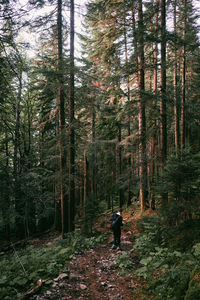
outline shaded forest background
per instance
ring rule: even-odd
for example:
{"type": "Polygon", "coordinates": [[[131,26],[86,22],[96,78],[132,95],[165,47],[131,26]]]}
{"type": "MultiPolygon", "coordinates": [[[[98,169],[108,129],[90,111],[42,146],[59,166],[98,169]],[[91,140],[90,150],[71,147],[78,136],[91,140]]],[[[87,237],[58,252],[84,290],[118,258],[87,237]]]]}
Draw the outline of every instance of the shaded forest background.
{"type": "Polygon", "coordinates": [[[79,35],[82,46],[81,58],[74,55],[77,46],[74,41],[76,18],[75,11],[80,9],[80,5],[73,1],[40,1],[30,0],[27,6],[19,7],[16,0],[3,0],[0,5],[0,150],[0,237],[5,241],[27,238],[51,228],[59,230],[63,235],[78,228],[85,232],[91,232],[97,215],[116,207],[128,206],[138,200],[142,214],[146,209],[159,210],[168,224],[179,224],[185,220],[189,223],[199,219],[200,207],[199,198],[200,176],[200,55],[197,19],[198,15],[192,0],[153,0],[149,1],[135,0],[130,1],[104,0],[89,1],[84,19],[85,34],[79,35]],[[23,32],[29,31],[38,35],[36,52],[33,57],[26,54],[30,48],[29,41],[22,39],[23,32]],[[45,14],[26,21],[27,10],[42,10],[46,6],[53,8],[45,14]]]}

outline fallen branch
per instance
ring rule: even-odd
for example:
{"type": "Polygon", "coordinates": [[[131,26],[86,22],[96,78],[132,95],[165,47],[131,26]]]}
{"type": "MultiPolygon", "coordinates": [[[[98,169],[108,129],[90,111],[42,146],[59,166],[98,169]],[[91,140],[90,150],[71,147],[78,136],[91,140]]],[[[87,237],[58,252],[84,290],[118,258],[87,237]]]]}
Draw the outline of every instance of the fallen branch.
{"type": "Polygon", "coordinates": [[[18,300],[28,299],[29,297],[38,291],[39,291],[43,284],[46,280],[39,279],[37,282],[37,283],[36,287],[28,291],[21,296],[18,300]]]}

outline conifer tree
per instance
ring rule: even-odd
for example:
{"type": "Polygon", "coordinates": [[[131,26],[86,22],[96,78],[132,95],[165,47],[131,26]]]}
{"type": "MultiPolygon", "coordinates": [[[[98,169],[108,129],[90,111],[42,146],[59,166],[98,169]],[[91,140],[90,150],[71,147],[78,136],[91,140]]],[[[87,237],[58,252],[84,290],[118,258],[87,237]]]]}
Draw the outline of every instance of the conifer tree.
{"type": "Polygon", "coordinates": [[[64,238],[64,233],[68,232],[68,228],[67,199],[67,194],[65,186],[66,176],[66,146],[65,148],[66,143],[65,138],[66,140],[65,129],[65,101],[64,96],[63,61],[63,40],[62,31],[63,27],[62,22],[62,0],[58,0],[57,7],[58,10],[57,15],[57,28],[58,50],[58,85],[59,83],[58,90],[58,96],[59,118],[59,143],[60,159],[59,157],[60,165],[60,190],[61,212],[62,234],[64,238]]]}
{"type": "Polygon", "coordinates": [[[177,1],[175,0],[174,3],[174,72],[173,76],[174,92],[174,140],[176,152],[176,154],[177,156],[180,148],[180,140],[179,113],[179,106],[178,87],[178,72],[177,53],[178,48],[177,41],[177,33],[178,35],[177,28],[177,1]]]}
{"type": "Polygon", "coordinates": [[[70,0],[70,71],[69,94],[69,187],[68,214],[68,223],[69,231],[73,231],[75,228],[75,223],[74,225],[75,217],[75,136],[74,121],[75,123],[74,114],[74,103],[75,99],[74,92],[74,75],[75,71],[74,66],[74,15],[74,0],[70,0]]]}
{"type": "MultiPolygon", "coordinates": [[[[161,153],[161,169],[165,168],[164,167],[165,162],[167,158],[167,110],[166,112],[167,107],[166,100],[167,100],[166,93],[166,2],[165,0],[161,0],[161,69],[160,80],[161,92],[160,111],[160,115],[161,119],[160,126],[160,137],[161,143],[160,141],[161,153]]],[[[167,201],[167,195],[166,193],[162,195],[163,206],[164,205],[165,205],[167,201]]]]}
{"type": "Polygon", "coordinates": [[[144,211],[146,209],[147,195],[147,171],[146,150],[146,127],[145,104],[145,100],[144,96],[145,86],[144,75],[145,77],[144,70],[144,51],[143,22],[143,14],[142,1],[138,0],[138,96],[139,100],[138,101],[138,111],[139,133],[139,160],[140,190],[140,197],[141,211],[144,211]]]}

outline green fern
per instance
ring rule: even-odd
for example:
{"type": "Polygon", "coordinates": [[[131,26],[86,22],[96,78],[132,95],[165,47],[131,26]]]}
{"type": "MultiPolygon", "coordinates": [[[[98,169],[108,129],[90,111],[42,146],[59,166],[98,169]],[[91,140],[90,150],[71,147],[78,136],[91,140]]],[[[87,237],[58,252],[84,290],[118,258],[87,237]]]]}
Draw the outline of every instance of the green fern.
{"type": "Polygon", "coordinates": [[[11,300],[19,298],[21,294],[30,288],[36,285],[38,279],[41,278],[48,283],[53,278],[62,272],[66,272],[66,263],[72,258],[74,254],[78,253],[84,249],[87,249],[93,247],[98,243],[104,240],[105,236],[86,238],[77,233],[73,233],[68,235],[65,240],[58,241],[57,244],[48,244],[48,247],[41,249],[36,249],[30,246],[23,250],[18,250],[17,255],[4,255],[0,263],[0,268],[1,272],[0,279],[0,299],[4,299],[11,300]]]}

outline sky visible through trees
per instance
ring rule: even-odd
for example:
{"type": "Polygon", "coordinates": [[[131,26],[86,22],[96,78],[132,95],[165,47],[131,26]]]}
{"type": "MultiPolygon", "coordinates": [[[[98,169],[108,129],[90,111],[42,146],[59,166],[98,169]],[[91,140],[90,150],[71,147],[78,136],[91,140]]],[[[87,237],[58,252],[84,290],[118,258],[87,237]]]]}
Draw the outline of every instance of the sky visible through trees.
{"type": "MultiPolygon", "coordinates": [[[[17,8],[26,12],[28,13],[22,14],[22,18],[25,20],[29,20],[31,22],[34,18],[48,14],[48,12],[52,11],[52,7],[50,4],[41,9],[38,10],[32,7],[31,10],[29,5],[28,4],[28,0],[19,0],[19,3],[17,3],[17,8]]],[[[86,11],[86,5],[88,1],[89,0],[76,0],[75,3],[75,33],[78,34],[82,32],[82,22],[83,22],[86,11]]],[[[27,28],[21,30],[21,34],[19,35],[19,39],[25,42],[30,43],[30,49],[28,50],[28,54],[30,57],[35,55],[34,47],[35,48],[37,44],[37,38],[38,36],[37,31],[38,30],[30,32],[27,28]]],[[[80,52],[81,48],[79,39],[76,34],[75,37],[75,52],[76,56],[80,58],[81,50],[80,52]]],[[[66,11],[62,18],[66,18],[67,22],[69,22],[69,11],[66,11]]]]}
{"type": "MultiPolygon", "coordinates": [[[[81,33],[82,27],[82,23],[81,23],[84,19],[84,18],[86,11],[86,7],[85,7],[88,2],[88,0],[76,0],[75,3],[75,12],[76,16],[75,20],[75,27],[76,33],[81,33]]],[[[32,8],[28,14],[22,17],[26,19],[28,17],[29,21],[30,20],[34,17],[48,13],[51,9],[51,8],[50,4],[49,7],[46,7],[41,10],[37,11],[36,10],[32,8]]],[[[35,41],[36,37],[34,32],[30,36],[30,32],[27,33],[26,30],[21,33],[25,42],[29,42],[32,46],[33,48],[35,45],[35,41]]],[[[27,10],[28,0],[20,0],[18,5],[16,6],[22,9],[27,10]]],[[[196,12],[197,15],[200,15],[200,1],[198,0],[194,0],[194,5],[196,12]]],[[[76,55],[80,55],[80,44],[78,40],[75,35],[76,50],[75,48],[76,54],[76,55]]],[[[200,27],[200,17],[198,18],[197,19],[197,23],[200,27]]],[[[34,55],[34,52],[30,50],[28,55],[34,55]]],[[[66,15],[66,16],[69,21],[69,15],[66,15]]]]}

